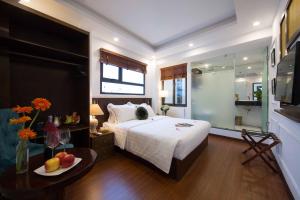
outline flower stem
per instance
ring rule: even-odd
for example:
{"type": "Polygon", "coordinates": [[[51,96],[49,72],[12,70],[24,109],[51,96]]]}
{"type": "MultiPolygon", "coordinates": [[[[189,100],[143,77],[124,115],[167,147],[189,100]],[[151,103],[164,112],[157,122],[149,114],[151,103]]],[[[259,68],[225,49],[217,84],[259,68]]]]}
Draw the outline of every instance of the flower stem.
{"type": "Polygon", "coordinates": [[[40,110],[38,110],[35,115],[28,128],[32,128],[30,127],[32,126],[34,122],[37,118],[40,112],[40,110]]]}

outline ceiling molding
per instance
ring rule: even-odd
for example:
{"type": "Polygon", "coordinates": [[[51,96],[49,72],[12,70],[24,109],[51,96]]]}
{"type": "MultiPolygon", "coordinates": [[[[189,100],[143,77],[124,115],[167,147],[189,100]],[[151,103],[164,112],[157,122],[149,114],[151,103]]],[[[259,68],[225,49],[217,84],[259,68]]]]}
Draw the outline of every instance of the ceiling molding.
{"type": "Polygon", "coordinates": [[[68,3],[73,5],[74,6],[78,7],[86,12],[87,12],[98,18],[102,22],[108,24],[109,26],[113,26],[117,28],[130,35],[138,40],[151,48],[153,49],[151,50],[155,50],[155,46],[154,46],[150,43],[144,39],[120,25],[116,23],[104,16],[98,13],[90,8],[89,8],[81,3],[70,0],[58,0],[60,1],[64,1],[68,3]]]}
{"type": "Polygon", "coordinates": [[[157,43],[158,44],[153,44],[136,34],[129,30],[125,27],[115,22],[103,15],[99,13],[80,2],[75,1],[71,0],[57,0],[60,1],[64,1],[77,7],[79,7],[86,12],[88,12],[93,15],[95,16],[103,22],[112,26],[116,27],[142,42],[150,47],[155,51],[170,45],[179,41],[190,39],[190,38],[222,26],[227,25],[234,23],[236,23],[237,20],[236,13],[233,15],[222,20],[204,27],[195,27],[192,29],[188,30],[164,40],[157,43]]]}
{"type": "Polygon", "coordinates": [[[166,40],[161,42],[161,44],[154,46],[155,51],[156,50],[159,50],[171,45],[177,42],[181,42],[186,41],[193,40],[192,38],[196,37],[206,32],[214,30],[224,26],[233,25],[231,24],[236,24],[237,20],[236,15],[235,15],[228,18],[222,20],[209,26],[204,27],[200,28],[196,28],[180,35],[181,36],[175,36],[170,38],[166,40]]]}
{"type": "Polygon", "coordinates": [[[272,28],[270,27],[265,29],[254,32],[227,40],[214,44],[207,46],[199,47],[191,50],[178,52],[178,53],[167,55],[169,56],[162,57],[157,60],[157,64],[160,66],[175,64],[181,62],[193,62],[218,56],[226,54],[235,53],[237,49],[241,49],[245,50],[260,47],[265,47],[269,45],[272,37],[272,28]]]}

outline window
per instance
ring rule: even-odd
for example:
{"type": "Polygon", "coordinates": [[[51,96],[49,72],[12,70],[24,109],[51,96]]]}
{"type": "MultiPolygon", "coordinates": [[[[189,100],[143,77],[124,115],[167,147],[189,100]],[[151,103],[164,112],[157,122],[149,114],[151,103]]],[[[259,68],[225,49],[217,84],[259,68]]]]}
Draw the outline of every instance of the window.
{"type": "Polygon", "coordinates": [[[176,79],[175,80],[175,104],[184,104],[185,106],[186,102],[186,78],[178,78],[176,79]]]}
{"type": "Polygon", "coordinates": [[[186,106],[187,97],[186,92],[186,86],[187,82],[186,75],[186,64],[180,64],[182,65],[178,65],[161,69],[161,77],[163,90],[165,90],[168,92],[168,96],[162,99],[162,103],[165,104],[173,106],[186,106]]]}
{"type": "Polygon", "coordinates": [[[164,104],[173,104],[173,91],[174,83],[173,85],[174,81],[172,80],[164,80],[163,83],[163,89],[167,91],[168,93],[169,94],[165,97],[164,101],[164,104]]]}
{"type": "Polygon", "coordinates": [[[100,89],[102,94],[125,94],[144,95],[145,93],[145,74],[138,72],[119,67],[116,67],[108,64],[102,63],[101,64],[101,89],[100,89]]]}
{"type": "Polygon", "coordinates": [[[100,49],[100,56],[101,54],[100,60],[101,64],[100,69],[100,93],[105,94],[116,94],[137,95],[145,95],[145,82],[146,64],[140,62],[104,49],[100,49]]]}

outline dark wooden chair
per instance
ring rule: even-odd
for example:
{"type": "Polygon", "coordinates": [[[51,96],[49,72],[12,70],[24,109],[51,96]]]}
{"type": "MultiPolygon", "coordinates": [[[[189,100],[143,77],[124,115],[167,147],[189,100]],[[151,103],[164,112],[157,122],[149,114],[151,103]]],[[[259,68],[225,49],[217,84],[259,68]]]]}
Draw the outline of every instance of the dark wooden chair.
{"type": "Polygon", "coordinates": [[[275,160],[272,156],[271,152],[271,148],[280,143],[281,143],[280,139],[273,133],[269,133],[261,134],[250,133],[243,129],[241,135],[244,140],[251,146],[242,152],[245,154],[249,151],[252,150],[256,153],[255,154],[243,162],[241,163],[244,165],[250,162],[256,158],[259,157],[276,173],[278,172],[277,168],[275,164],[275,160]],[[271,143],[262,143],[267,140],[269,140],[267,139],[271,140],[271,143]],[[253,137],[257,137],[261,138],[258,141],[253,139],[255,138],[253,137]]]}

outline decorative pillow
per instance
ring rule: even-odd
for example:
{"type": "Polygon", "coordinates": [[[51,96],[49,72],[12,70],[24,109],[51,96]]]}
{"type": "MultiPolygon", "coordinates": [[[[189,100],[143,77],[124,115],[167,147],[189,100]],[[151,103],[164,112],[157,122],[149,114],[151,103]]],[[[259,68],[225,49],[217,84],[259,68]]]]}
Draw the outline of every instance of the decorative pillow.
{"type": "Polygon", "coordinates": [[[137,118],[137,119],[142,120],[146,120],[148,117],[148,112],[146,108],[142,106],[141,106],[137,108],[135,113],[137,118]]]}
{"type": "Polygon", "coordinates": [[[132,106],[126,105],[128,104],[121,105],[117,105],[109,104],[108,107],[111,113],[110,115],[112,120],[114,120],[114,123],[119,123],[127,121],[136,119],[135,112],[136,108],[132,106]]]}
{"type": "Polygon", "coordinates": [[[156,115],[151,106],[145,103],[144,103],[140,105],[147,109],[148,113],[148,117],[152,117],[156,116],[156,115]]]}

